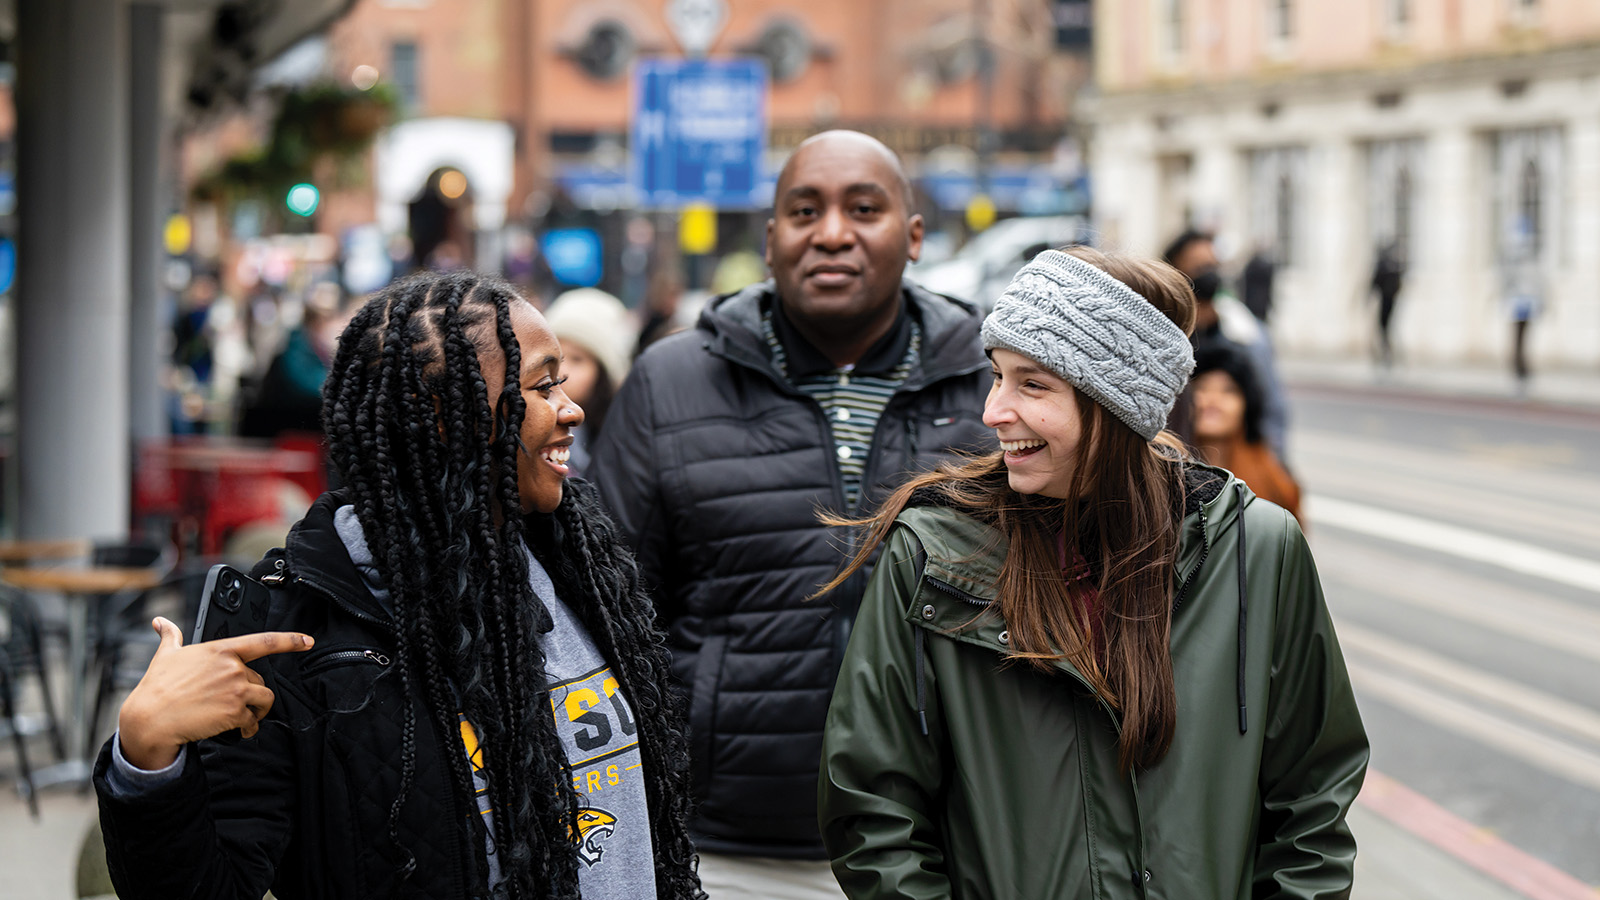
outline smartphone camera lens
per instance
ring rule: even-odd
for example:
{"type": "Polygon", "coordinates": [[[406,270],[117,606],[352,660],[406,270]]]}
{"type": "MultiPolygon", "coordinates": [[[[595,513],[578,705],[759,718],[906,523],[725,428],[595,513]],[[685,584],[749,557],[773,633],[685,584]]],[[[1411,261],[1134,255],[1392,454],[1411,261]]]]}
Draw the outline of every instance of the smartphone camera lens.
{"type": "Polygon", "coordinates": [[[226,610],[230,612],[237,611],[242,604],[243,586],[236,577],[229,575],[226,579],[218,593],[219,604],[226,610]]]}

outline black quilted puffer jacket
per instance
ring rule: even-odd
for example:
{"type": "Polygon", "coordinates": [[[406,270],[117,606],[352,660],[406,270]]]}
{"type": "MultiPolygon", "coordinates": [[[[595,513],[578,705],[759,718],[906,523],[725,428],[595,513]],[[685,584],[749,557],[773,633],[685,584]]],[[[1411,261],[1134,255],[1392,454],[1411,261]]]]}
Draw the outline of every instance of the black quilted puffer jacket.
{"type": "MultiPolygon", "coordinates": [[[[394,641],[390,616],[366,588],[334,528],[334,512],[346,499],[325,493],[290,534],[286,548],[270,552],[251,574],[270,583],[278,580],[267,629],[305,632],[317,639],[311,652],[271,656],[255,664],[276,699],[257,736],[233,745],[210,739],[191,746],[181,778],[130,803],[111,796],[105,779],[110,760],[109,741],[95,766],[95,780],[112,879],[122,900],[213,898],[257,900],[270,888],[277,897],[316,900],[395,897],[419,900],[465,900],[487,895],[476,868],[475,798],[457,791],[446,754],[464,752],[459,734],[441,734],[418,691],[403,695],[397,678],[380,677],[389,669],[394,641]],[[404,707],[415,706],[415,776],[398,819],[398,845],[390,836],[389,815],[400,786],[404,707]],[[404,884],[394,884],[410,851],[416,867],[404,884]]],[[[593,487],[570,481],[568,491],[584,490],[589,504],[599,505],[593,487]]]]}
{"type": "MultiPolygon", "coordinates": [[[[804,599],[840,570],[851,541],[848,529],[822,527],[818,511],[840,512],[845,504],[831,431],[820,404],[791,386],[773,366],[759,326],[763,304],[772,302],[770,281],[712,301],[694,330],[662,339],[640,356],[610,410],[589,472],[651,583],[674,656],[675,674],[690,693],[690,740],[697,811],[690,828],[699,848],[717,853],[825,859],[818,829],[816,799],[823,726],[835,679],[868,572],[818,601],[804,599]]],[[[924,290],[908,281],[903,285],[908,309],[922,327],[922,359],[883,411],[865,467],[861,511],[869,510],[913,471],[928,469],[960,449],[983,452],[995,449],[994,434],[980,422],[990,376],[977,329],[982,318],[972,306],[924,290]]]]}
{"type": "Polygon", "coordinates": [[[112,799],[103,781],[110,761],[109,741],[97,761],[95,777],[112,878],[123,900],[192,897],[261,897],[269,887],[282,898],[390,897],[394,875],[406,861],[389,837],[389,809],[399,790],[404,702],[415,704],[417,760],[414,782],[398,823],[398,840],[416,857],[417,867],[399,897],[475,898],[475,850],[467,817],[477,815],[473,798],[457,796],[445,754],[460,746],[438,734],[420,696],[403,697],[397,679],[384,678],[394,641],[389,616],[365,587],[333,525],[336,495],[324,495],[291,534],[285,549],[275,550],[251,573],[259,578],[284,569],[293,575],[275,596],[269,629],[311,633],[317,642],[310,652],[269,657],[258,668],[276,698],[256,737],[230,745],[210,739],[191,746],[180,780],[133,804],[112,799]]]}

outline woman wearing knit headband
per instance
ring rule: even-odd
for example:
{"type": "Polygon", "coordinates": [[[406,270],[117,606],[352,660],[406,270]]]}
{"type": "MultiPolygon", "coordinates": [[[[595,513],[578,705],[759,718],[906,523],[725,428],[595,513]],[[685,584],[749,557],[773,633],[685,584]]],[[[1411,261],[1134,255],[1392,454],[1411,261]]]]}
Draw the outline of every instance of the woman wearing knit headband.
{"type": "Polygon", "coordinates": [[[844,659],[827,726],[820,793],[821,825],[837,878],[851,898],[1171,898],[1224,900],[1348,897],[1356,848],[1344,819],[1366,772],[1368,746],[1309,550],[1293,518],[1224,471],[1191,460],[1162,427],[1194,364],[1186,333],[1193,326],[1194,298],[1183,276],[1164,264],[1076,249],[1044,252],[1019,273],[982,327],[995,376],[984,414],[1004,450],[913,479],[863,525],[867,534],[837,585],[882,550],[844,659]]]}

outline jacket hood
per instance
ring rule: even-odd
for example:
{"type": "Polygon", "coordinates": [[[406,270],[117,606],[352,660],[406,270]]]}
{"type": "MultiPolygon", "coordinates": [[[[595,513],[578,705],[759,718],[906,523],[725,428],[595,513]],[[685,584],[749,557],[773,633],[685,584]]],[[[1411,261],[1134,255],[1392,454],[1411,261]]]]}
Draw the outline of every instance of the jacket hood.
{"type": "MultiPolygon", "coordinates": [[[[982,366],[974,363],[970,350],[977,340],[982,314],[971,304],[927,290],[909,279],[902,279],[901,290],[908,309],[924,330],[920,364],[908,376],[904,390],[916,390],[941,379],[975,371],[982,366]]],[[[709,337],[708,349],[721,356],[780,377],[771,362],[761,331],[762,304],[775,295],[775,281],[768,279],[737,292],[713,298],[701,314],[695,327],[709,337]]]]}
{"type": "MultiPolygon", "coordinates": [[[[946,505],[942,494],[925,488],[915,493],[901,517],[916,531],[924,546],[929,573],[942,572],[951,579],[947,583],[979,598],[993,601],[999,564],[1004,559],[1008,539],[988,525],[946,505]]],[[[1175,578],[1184,579],[1193,572],[1209,546],[1238,520],[1244,508],[1256,498],[1230,471],[1195,461],[1185,461],[1182,468],[1184,487],[1181,497],[1174,494],[1173,505],[1182,504],[1179,549],[1175,565],[1175,578]]]]}
{"type": "MultiPolygon", "coordinates": [[[[1173,574],[1178,586],[1174,594],[1173,613],[1181,606],[1219,536],[1237,527],[1237,670],[1236,687],[1240,734],[1249,730],[1246,704],[1246,629],[1248,613],[1243,509],[1255,499],[1246,485],[1226,470],[1191,461],[1182,462],[1183,492],[1172,497],[1175,505],[1182,502],[1179,548],[1173,574]]],[[[997,600],[996,582],[1008,549],[1006,535],[960,511],[938,505],[910,505],[897,520],[914,530],[923,548],[923,573],[983,606],[997,600]]],[[[916,646],[916,668],[921,679],[925,633],[919,627],[916,646]]],[[[912,502],[936,498],[937,494],[918,492],[912,502]]],[[[1055,665],[1078,675],[1064,658],[1055,665]]],[[[988,630],[998,630],[1001,626],[990,622],[988,630]]],[[[931,623],[940,627],[936,612],[931,623]]]]}
{"type": "Polygon", "coordinates": [[[346,490],[323,492],[306,514],[290,531],[283,547],[269,552],[250,574],[258,579],[285,569],[291,578],[304,582],[350,605],[356,612],[388,624],[393,616],[371,595],[359,570],[352,561],[335,527],[335,511],[351,502],[346,490]]]}

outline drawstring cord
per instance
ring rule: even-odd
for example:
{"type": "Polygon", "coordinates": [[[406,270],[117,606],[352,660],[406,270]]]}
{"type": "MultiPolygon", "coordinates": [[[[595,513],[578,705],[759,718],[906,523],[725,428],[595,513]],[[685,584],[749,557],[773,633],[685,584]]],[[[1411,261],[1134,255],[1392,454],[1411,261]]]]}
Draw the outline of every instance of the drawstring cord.
{"type": "Polygon", "coordinates": [[[1236,481],[1235,486],[1239,507],[1238,520],[1237,581],[1239,602],[1237,648],[1237,697],[1239,716],[1239,730],[1242,736],[1248,729],[1246,701],[1246,651],[1247,627],[1246,545],[1243,484],[1236,481]]]}
{"type": "Polygon", "coordinates": [[[925,629],[919,626],[914,626],[915,664],[915,674],[917,701],[917,712],[922,734],[927,737],[929,733],[926,716],[924,661],[926,634],[925,629]]]}

